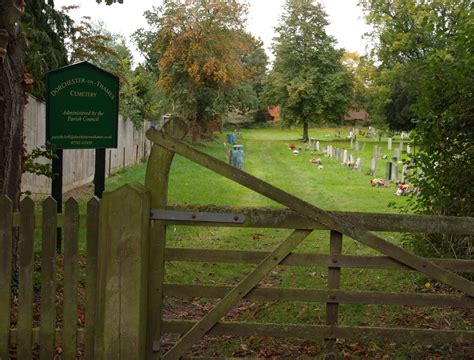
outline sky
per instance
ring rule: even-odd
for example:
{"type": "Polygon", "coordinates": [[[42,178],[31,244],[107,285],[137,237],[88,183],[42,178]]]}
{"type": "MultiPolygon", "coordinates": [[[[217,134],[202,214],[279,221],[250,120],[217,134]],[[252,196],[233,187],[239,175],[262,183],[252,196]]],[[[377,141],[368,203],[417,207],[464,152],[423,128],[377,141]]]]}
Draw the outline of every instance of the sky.
{"type": "MultiPolygon", "coordinates": [[[[124,0],[124,4],[116,4],[109,6],[103,4],[97,4],[95,0],[54,0],[55,7],[77,5],[81,7],[70,14],[76,20],[83,16],[89,16],[94,20],[103,21],[111,32],[124,35],[127,39],[136,29],[147,26],[142,13],[154,6],[161,5],[162,0],[124,0]]],[[[357,6],[358,0],[319,0],[325,7],[330,24],[327,29],[327,33],[335,37],[338,47],[344,48],[348,51],[362,54],[366,53],[366,46],[367,42],[362,39],[362,35],[371,29],[364,22],[361,9],[357,6]]],[[[262,40],[268,55],[273,58],[270,51],[272,40],[275,35],[273,28],[278,24],[285,0],[248,0],[249,6],[248,24],[247,29],[254,35],[262,40]]],[[[136,59],[141,60],[133,43],[129,40],[129,44],[136,59]]]]}

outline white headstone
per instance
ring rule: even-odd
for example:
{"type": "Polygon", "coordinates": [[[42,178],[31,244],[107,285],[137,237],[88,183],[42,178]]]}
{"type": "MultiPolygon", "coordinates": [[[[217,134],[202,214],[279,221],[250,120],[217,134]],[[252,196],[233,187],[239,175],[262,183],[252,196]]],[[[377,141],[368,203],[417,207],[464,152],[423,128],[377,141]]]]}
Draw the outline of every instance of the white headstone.
{"type": "Polygon", "coordinates": [[[411,154],[411,148],[409,144],[407,144],[406,151],[407,154],[411,154]]]}
{"type": "Polygon", "coordinates": [[[395,181],[394,182],[398,181],[398,166],[395,164],[393,164],[392,167],[391,177],[391,181],[395,181]]]}
{"type": "Polygon", "coordinates": [[[347,164],[348,157],[348,153],[347,150],[344,150],[343,155],[343,163],[346,164],[347,164]]]}
{"type": "Polygon", "coordinates": [[[355,169],[356,169],[360,171],[361,171],[361,158],[359,158],[361,157],[357,158],[355,165],[355,169]]]}
{"type": "Polygon", "coordinates": [[[403,141],[400,141],[399,145],[400,153],[404,152],[403,151],[403,145],[404,145],[403,141]]]}
{"type": "Polygon", "coordinates": [[[354,158],[353,154],[350,154],[349,158],[349,162],[352,164],[354,164],[354,158]]]}
{"type": "Polygon", "coordinates": [[[388,138],[388,141],[387,146],[388,150],[391,150],[392,148],[392,138],[388,138]]]}
{"type": "Polygon", "coordinates": [[[376,174],[376,160],[377,162],[376,158],[372,158],[371,165],[371,172],[372,176],[375,176],[376,174]]]}
{"type": "Polygon", "coordinates": [[[399,161],[400,155],[400,150],[399,148],[395,148],[394,153],[394,161],[397,162],[399,161]]]}
{"type": "Polygon", "coordinates": [[[358,151],[359,151],[359,143],[357,140],[355,143],[355,150],[358,151]]]}
{"type": "Polygon", "coordinates": [[[315,150],[319,152],[320,148],[320,142],[318,141],[316,141],[316,145],[315,150]]]}

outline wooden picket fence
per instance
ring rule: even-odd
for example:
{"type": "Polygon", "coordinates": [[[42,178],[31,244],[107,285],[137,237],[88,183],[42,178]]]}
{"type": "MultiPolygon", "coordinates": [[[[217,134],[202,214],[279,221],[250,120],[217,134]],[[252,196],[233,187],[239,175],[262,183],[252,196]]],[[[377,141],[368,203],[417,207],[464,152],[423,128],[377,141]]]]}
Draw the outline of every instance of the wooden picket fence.
{"type": "Polygon", "coordinates": [[[474,309],[474,284],[459,273],[474,273],[474,260],[438,259],[423,259],[379,237],[375,232],[409,232],[474,235],[474,218],[447,217],[337,212],[327,212],[205,154],[178,140],[187,132],[178,124],[170,122],[159,130],[152,129],[146,134],[154,143],[144,185],[128,184],[112,192],[105,193],[102,201],[95,198],[89,201],[86,214],[80,214],[78,204],[73,198],[66,201],[64,214],[57,214],[55,201],[49,197],[41,205],[41,211],[36,211],[34,202],[28,197],[21,202],[19,213],[13,212],[11,200],[0,196],[0,359],[7,359],[12,348],[18,359],[29,359],[38,354],[41,359],[52,359],[61,345],[63,359],[75,359],[78,355],[87,359],[180,359],[206,334],[244,336],[267,336],[325,340],[328,355],[334,352],[336,338],[370,341],[474,344],[474,331],[355,326],[338,325],[339,304],[372,304],[445,307],[465,309],[474,309]],[[285,205],[286,210],[206,206],[169,206],[167,202],[168,178],[172,160],[176,153],[285,205]],[[172,248],[166,246],[166,230],[169,225],[196,226],[212,226],[293,229],[290,235],[270,252],[256,251],[172,248]],[[450,294],[400,293],[346,290],[340,288],[341,268],[384,269],[395,271],[417,271],[458,291],[450,294]],[[324,303],[326,307],[326,325],[225,322],[221,319],[243,299],[266,301],[277,300],[324,303]],[[165,283],[164,278],[166,264],[171,261],[254,264],[254,269],[233,287],[174,283],[165,283]],[[301,289],[258,286],[276,266],[303,266],[328,267],[328,289],[301,289]],[[163,319],[163,300],[166,296],[220,298],[212,310],[197,321],[163,319]],[[313,230],[326,230],[330,239],[330,250],[328,255],[293,252],[313,230]],[[377,250],[382,256],[343,255],[343,235],[377,250]],[[64,230],[63,270],[57,267],[56,240],[58,226],[64,230]],[[82,235],[85,241],[85,287],[80,287],[79,244],[82,235]],[[13,253],[12,242],[18,232],[18,284],[14,287],[12,269],[13,253]],[[182,336],[166,353],[162,346],[161,340],[164,333],[178,333],[182,336]],[[35,271],[34,251],[41,254],[40,270],[35,271]],[[39,298],[40,315],[33,312],[33,302],[39,298]],[[78,318],[78,306],[84,306],[85,319],[78,318]],[[62,284],[62,301],[57,295],[57,286],[62,284]],[[40,293],[35,295],[37,284],[38,273],[40,278],[40,293]],[[77,292],[85,288],[85,298],[77,292]],[[11,292],[12,287],[18,289],[17,295],[11,292]]]}
{"type": "MultiPolygon", "coordinates": [[[[0,299],[0,359],[8,359],[9,348],[15,347],[17,359],[32,359],[35,344],[39,345],[38,355],[43,359],[53,359],[58,346],[62,346],[62,358],[75,359],[78,353],[87,359],[100,358],[94,354],[97,322],[97,270],[100,202],[96,197],[89,201],[86,214],[80,214],[77,202],[73,199],[67,200],[64,214],[56,214],[56,202],[50,197],[42,202],[40,212],[36,211],[34,202],[29,198],[23,199],[20,213],[13,213],[10,199],[0,196],[0,290],[3,295],[0,299]],[[78,254],[79,234],[81,229],[85,230],[86,257],[85,276],[85,321],[78,327],[78,254]],[[16,314],[16,325],[11,327],[10,322],[12,295],[10,291],[12,276],[12,229],[19,229],[18,260],[19,266],[16,314]],[[56,227],[64,228],[64,254],[63,301],[59,303],[56,297],[57,278],[56,227]],[[33,317],[33,299],[34,249],[40,250],[40,319],[33,317]]],[[[341,268],[384,269],[395,271],[413,271],[388,256],[364,256],[342,255],[342,234],[329,230],[330,253],[326,255],[303,253],[292,253],[281,262],[281,266],[328,267],[328,290],[255,287],[245,298],[254,301],[299,301],[325,303],[327,311],[326,325],[258,324],[235,322],[219,322],[209,333],[217,335],[295,337],[311,340],[325,338],[328,351],[333,351],[336,338],[354,339],[362,341],[393,341],[427,343],[474,343],[474,331],[342,326],[337,326],[339,304],[370,304],[474,308],[474,298],[464,295],[453,294],[399,293],[343,290],[339,288],[341,268]]],[[[203,206],[185,207],[173,206],[151,213],[166,225],[268,228],[290,229],[295,228],[306,231],[327,229],[320,224],[289,210],[203,206]],[[203,222],[194,216],[214,213],[243,216],[245,220],[237,224],[207,221],[203,222]],[[176,214],[186,214],[186,218],[177,219],[176,214]]],[[[359,222],[372,231],[409,232],[429,232],[474,235],[474,219],[468,218],[335,212],[340,216],[359,222]]],[[[268,256],[270,252],[211,249],[166,248],[163,255],[166,262],[177,261],[243,264],[258,264],[268,256]]],[[[183,297],[222,298],[233,288],[226,286],[162,283],[163,296],[183,297]]],[[[435,263],[454,272],[474,273],[474,260],[429,259],[435,263]]],[[[160,333],[185,333],[194,325],[193,321],[160,319],[160,333]]],[[[111,194],[117,199],[127,198],[126,192],[135,189],[123,189],[111,194]]],[[[159,351],[159,339],[155,338],[150,346],[159,351]]]]}

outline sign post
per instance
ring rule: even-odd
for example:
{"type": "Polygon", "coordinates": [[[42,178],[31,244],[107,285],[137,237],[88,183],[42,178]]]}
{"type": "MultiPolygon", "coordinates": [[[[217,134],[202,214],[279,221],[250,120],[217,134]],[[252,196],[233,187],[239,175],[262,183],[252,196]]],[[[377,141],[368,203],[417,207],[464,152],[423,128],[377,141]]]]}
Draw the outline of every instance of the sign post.
{"type": "MultiPolygon", "coordinates": [[[[47,80],[46,111],[46,139],[56,149],[53,164],[52,196],[57,202],[58,213],[62,212],[62,167],[63,149],[96,149],[96,157],[94,181],[94,195],[101,198],[104,190],[105,176],[105,148],[117,148],[119,89],[119,81],[116,76],[105,71],[88,62],[82,62],[60,68],[49,72],[47,80]]],[[[61,232],[58,228],[58,252],[61,248],[61,232]]]]}

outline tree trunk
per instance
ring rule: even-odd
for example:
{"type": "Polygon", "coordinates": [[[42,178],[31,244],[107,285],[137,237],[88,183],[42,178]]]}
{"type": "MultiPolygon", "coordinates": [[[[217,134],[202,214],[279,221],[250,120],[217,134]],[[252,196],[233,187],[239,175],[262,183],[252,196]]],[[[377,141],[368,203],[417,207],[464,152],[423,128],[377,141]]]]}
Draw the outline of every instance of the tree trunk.
{"type": "Polygon", "coordinates": [[[201,140],[201,124],[202,120],[196,115],[193,120],[191,126],[192,142],[195,143],[200,142],[201,140]]]}
{"type": "Polygon", "coordinates": [[[309,127],[307,122],[305,122],[307,121],[303,122],[303,142],[307,142],[309,139],[309,127]]]}
{"type": "Polygon", "coordinates": [[[25,35],[19,26],[20,19],[24,6],[24,0],[1,0],[0,5],[0,121],[0,193],[8,195],[13,202],[15,210],[19,205],[21,179],[22,171],[24,106],[26,97],[23,80],[24,72],[24,66],[23,59],[26,47],[25,35]]]}

